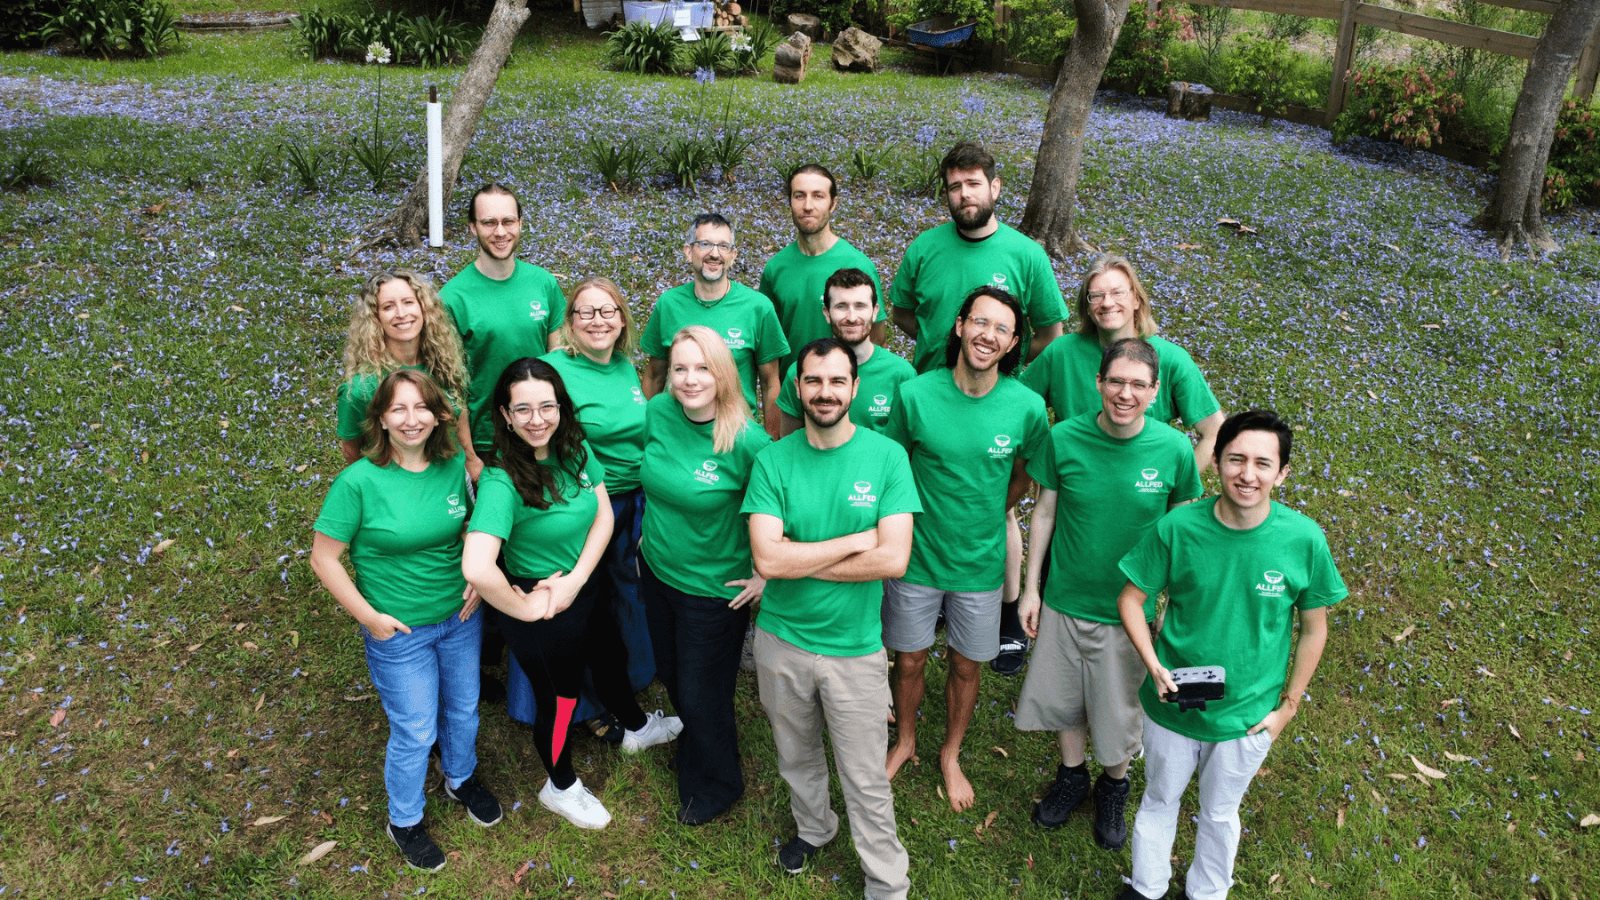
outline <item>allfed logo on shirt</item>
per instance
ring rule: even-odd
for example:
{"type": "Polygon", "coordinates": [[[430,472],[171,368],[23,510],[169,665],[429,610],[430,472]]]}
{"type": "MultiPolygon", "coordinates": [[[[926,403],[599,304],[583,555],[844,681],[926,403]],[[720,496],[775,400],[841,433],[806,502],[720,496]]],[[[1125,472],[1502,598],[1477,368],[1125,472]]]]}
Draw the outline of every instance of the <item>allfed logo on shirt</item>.
{"type": "Polygon", "coordinates": [[[878,496],[872,493],[872,484],[867,481],[857,481],[852,486],[854,492],[849,494],[847,498],[852,507],[872,508],[877,502],[878,496]]]}
{"type": "Polygon", "coordinates": [[[707,460],[703,462],[700,468],[693,472],[693,476],[696,480],[709,485],[713,485],[720,481],[720,475],[716,474],[718,463],[714,460],[707,460]]]}
{"type": "Polygon", "coordinates": [[[638,386],[631,389],[634,402],[643,405],[647,403],[646,399],[642,395],[642,391],[638,386]]]}
{"type": "Polygon", "coordinates": [[[1288,586],[1284,583],[1285,577],[1283,573],[1275,570],[1266,570],[1262,576],[1263,581],[1257,584],[1255,588],[1264,599],[1275,599],[1288,590],[1288,586]]]}
{"type": "Polygon", "coordinates": [[[996,272],[992,276],[992,283],[996,286],[1002,287],[1006,284],[1007,278],[1005,274],[996,272]]]}
{"type": "Polygon", "coordinates": [[[531,307],[530,317],[536,319],[545,319],[547,316],[547,312],[544,308],[541,302],[537,300],[533,300],[530,305],[531,307]]]}
{"type": "Polygon", "coordinates": [[[581,489],[592,491],[595,487],[595,483],[590,478],[587,471],[583,471],[578,474],[578,484],[581,489]]]}
{"type": "Polygon", "coordinates": [[[987,452],[992,456],[997,457],[1005,457],[1010,456],[1014,452],[1010,445],[1013,439],[1008,435],[1001,434],[994,437],[994,446],[990,447],[987,452]]]}
{"type": "Polygon", "coordinates": [[[729,328],[726,333],[725,342],[730,349],[743,349],[746,345],[742,335],[743,335],[742,329],[736,328],[729,328]]]}
{"type": "Polygon", "coordinates": [[[1134,486],[1139,493],[1159,493],[1164,487],[1164,482],[1158,480],[1160,472],[1155,468],[1145,468],[1140,471],[1141,480],[1136,480],[1134,486]]]}
{"type": "Polygon", "coordinates": [[[871,398],[872,404],[869,408],[869,413],[876,416],[883,415],[887,415],[891,410],[889,403],[889,396],[882,394],[876,394],[871,398]]]}
{"type": "Polygon", "coordinates": [[[460,494],[451,494],[446,498],[447,504],[447,514],[452,518],[457,519],[461,519],[465,517],[467,510],[465,505],[461,503],[460,494]]]}

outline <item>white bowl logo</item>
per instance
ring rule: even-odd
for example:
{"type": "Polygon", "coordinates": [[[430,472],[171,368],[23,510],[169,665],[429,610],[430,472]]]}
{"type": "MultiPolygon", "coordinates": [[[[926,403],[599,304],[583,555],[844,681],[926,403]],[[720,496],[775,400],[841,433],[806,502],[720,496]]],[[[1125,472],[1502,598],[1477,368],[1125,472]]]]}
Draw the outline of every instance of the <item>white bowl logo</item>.
{"type": "Polygon", "coordinates": [[[993,284],[999,286],[1003,286],[1006,282],[1007,279],[1005,274],[1001,273],[993,273],[992,280],[993,284]]]}
{"type": "Polygon", "coordinates": [[[1148,481],[1153,481],[1158,477],[1159,473],[1157,469],[1151,468],[1146,468],[1141,471],[1141,474],[1144,479],[1148,481]]]}
{"type": "Polygon", "coordinates": [[[543,308],[541,302],[537,300],[531,301],[531,308],[534,313],[542,312],[543,308]]]}
{"type": "Polygon", "coordinates": [[[453,507],[460,505],[459,494],[452,494],[447,497],[447,504],[453,507]]]}
{"type": "Polygon", "coordinates": [[[874,404],[881,406],[888,404],[888,396],[881,394],[877,395],[874,395],[873,400],[874,404]]]}
{"type": "Polygon", "coordinates": [[[1273,570],[1264,571],[1264,578],[1267,583],[1276,585],[1282,582],[1285,577],[1283,573],[1273,570]]]}
{"type": "Polygon", "coordinates": [[[996,435],[994,439],[995,445],[1002,448],[1009,446],[1011,442],[1011,437],[1003,434],[1001,435],[996,435]]]}
{"type": "Polygon", "coordinates": [[[742,335],[742,330],[738,328],[730,328],[727,332],[729,339],[739,339],[742,335]]]}
{"type": "Polygon", "coordinates": [[[702,467],[703,471],[712,472],[718,468],[718,463],[713,460],[707,460],[703,462],[702,467]]]}
{"type": "Polygon", "coordinates": [[[870,491],[872,486],[870,482],[863,481],[859,481],[853,484],[855,491],[859,494],[866,494],[870,491]]]}

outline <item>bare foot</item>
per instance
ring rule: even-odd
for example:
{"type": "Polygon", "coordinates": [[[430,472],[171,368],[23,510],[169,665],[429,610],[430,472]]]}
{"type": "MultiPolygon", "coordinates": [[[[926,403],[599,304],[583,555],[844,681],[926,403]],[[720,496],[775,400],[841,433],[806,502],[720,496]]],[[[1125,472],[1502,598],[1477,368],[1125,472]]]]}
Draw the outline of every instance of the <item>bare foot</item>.
{"type": "Polygon", "coordinates": [[[959,749],[953,751],[941,750],[940,757],[940,764],[949,801],[953,810],[959,812],[971,807],[975,801],[975,795],[972,786],[961,770],[958,759],[959,749]]]}
{"type": "Polygon", "coordinates": [[[915,738],[901,738],[889,751],[886,767],[887,775],[890,780],[894,778],[900,768],[914,757],[916,748],[915,738]]]}

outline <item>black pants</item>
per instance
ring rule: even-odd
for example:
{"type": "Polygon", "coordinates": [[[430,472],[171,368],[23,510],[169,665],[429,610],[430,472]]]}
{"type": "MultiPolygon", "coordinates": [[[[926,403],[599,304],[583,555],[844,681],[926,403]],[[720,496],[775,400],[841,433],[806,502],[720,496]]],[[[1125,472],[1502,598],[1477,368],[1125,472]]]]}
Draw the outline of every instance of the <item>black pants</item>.
{"type": "MultiPolygon", "coordinates": [[[[503,616],[502,631],[507,644],[529,679],[539,714],[534,725],[536,750],[555,787],[564,790],[575,782],[565,727],[557,731],[557,697],[575,702],[583,685],[585,668],[590,668],[597,697],[627,730],[643,728],[647,716],[639,706],[628,680],[626,650],[610,607],[614,590],[610,577],[602,565],[590,577],[571,606],[551,619],[526,622],[503,616]],[[557,739],[561,741],[560,753],[554,752],[557,739]]],[[[510,577],[511,584],[530,591],[535,581],[510,577]]]]}
{"type": "Polygon", "coordinates": [[[744,636],[749,622],[749,608],[729,609],[727,599],[686,594],[661,581],[641,556],[641,594],[644,599],[658,673],[684,726],[678,739],[677,768],[679,798],[686,813],[703,818],[716,816],[739,799],[744,789],[733,700],[744,636]]]}

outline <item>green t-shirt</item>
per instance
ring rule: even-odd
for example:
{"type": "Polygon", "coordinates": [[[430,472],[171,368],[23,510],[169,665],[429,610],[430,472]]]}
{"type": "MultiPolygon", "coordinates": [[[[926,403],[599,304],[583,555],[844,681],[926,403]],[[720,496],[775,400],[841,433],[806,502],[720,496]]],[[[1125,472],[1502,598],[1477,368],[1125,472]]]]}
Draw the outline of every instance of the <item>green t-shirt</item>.
{"type": "MultiPolygon", "coordinates": [[[[1169,504],[1197,499],[1203,492],[1190,441],[1185,435],[1164,424],[1147,419],[1138,435],[1123,440],[1110,436],[1097,424],[1098,413],[1088,413],[1056,424],[1040,453],[1030,461],[1027,471],[1043,488],[1058,492],[1054,530],[1050,544],[1050,568],[1044,589],[1044,602],[1059,613],[1083,620],[1120,625],[1117,598],[1125,582],[1116,564],[1168,510],[1169,504]]],[[[1147,621],[1155,617],[1157,600],[1151,595],[1144,606],[1147,621]]]]}
{"type": "MultiPolygon", "coordinates": [[[[875,528],[881,519],[901,513],[919,513],[922,508],[905,454],[884,436],[858,426],[848,442],[826,451],[810,446],[802,429],[773,444],[758,456],[741,512],[772,515],[782,520],[786,539],[810,544],[875,528]]],[[[832,582],[809,577],[795,580],[772,580],[767,583],[757,622],[760,627],[808,651],[826,656],[851,657],[874,653],[882,647],[882,582],[832,582]]]]}
{"type": "Polygon", "coordinates": [[[965,297],[975,288],[992,284],[1003,288],[1019,300],[1027,320],[1018,330],[1025,355],[1030,328],[1039,329],[1064,320],[1067,316],[1062,294],[1048,257],[1038,243],[1003,223],[989,237],[974,242],[961,236],[953,222],[923,232],[909,246],[894,277],[891,296],[893,306],[915,311],[919,331],[912,363],[922,374],[943,364],[946,342],[965,297]]]}
{"type": "MultiPolygon", "coordinates": [[[[386,373],[382,376],[371,374],[361,374],[339,385],[336,404],[337,416],[336,436],[341,440],[355,440],[363,437],[366,417],[369,405],[386,373]]],[[[432,378],[432,373],[423,365],[397,367],[428,373],[432,378]]],[[[455,396],[447,394],[453,410],[459,415],[460,408],[455,396]]]]}
{"type": "Polygon", "coordinates": [[[547,270],[518,259],[511,277],[500,282],[483,275],[473,263],[447,282],[439,292],[461,338],[471,379],[469,405],[474,446],[487,451],[492,445],[494,426],[492,392],[506,366],[520,358],[543,356],[548,350],[548,335],[562,323],[566,304],[559,284],[547,270]]]}
{"type": "MultiPolygon", "coordinates": [[[[858,392],[848,411],[851,422],[881,433],[885,428],[900,384],[917,376],[914,368],[901,357],[883,347],[875,347],[872,356],[858,367],[858,392]]],[[[798,392],[796,367],[791,364],[785,371],[777,404],[781,411],[798,419],[803,418],[798,392]]]]}
{"type": "Polygon", "coordinates": [[[1237,739],[1275,709],[1286,682],[1295,612],[1335,604],[1348,595],[1320,527],[1309,518],[1274,501],[1264,523],[1247,531],[1232,530],[1215,519],[1216,497],[1172,510],[1120,561],[1121,572],[1141,590],[1153,595],[1165,589],[1170,599],[1155,650],[1163,667],[1222,666],[1226,671],[1225,699],[1209,702],[1206,710],[1180,712],[1175,704],[1159,702],[1149,676],[1139,690],[1143,710],[1161,726],[1199,741],[1222,742],[1237,739]]]}
{"type": "Polygon", "coordinates": [[[376,611],[392,616],[410,627],[437,624],[462,609],[465,581],[462,573],[463,525],[469,511],[464,454],[435,462],[418,474],[394,464],[379,467],[363,457],[343,470],[331,485],[313,530],[348,545],[358,591],[376,611]]]}
{"type": "Polygon", "coordinates": [[[570,355],[561,349],[540,357],[553,366],[562,377],[588,441],[603,465],[606,473],[604,479],[608,492],[614,496],[639,487],[639,470],[644,448],[645,401],[639,376],[631,361],[616,352],[605,366],[580,352],[570,355]]]}
{"type": "Polygon", "coordinates": [[[727,581],[751,577],[752,564],[747,523],[740,510],[757,454],[772,442],[765,431],[751,421],[728,454],[713,454],[713,422],[695,423],[688,419],[678,401],[665,391],[653,398],[648,408],[642,481],[646,499],[640,550],[657,576],[672,588],[697,596],[732,599],[741,588],[725,586],[727,581]]]}
{"type": "MultiPolygon", "coordinates": [[[[1095,382],[1104,352],[1097,337],[1075,333],[1056,338],[1020,376],[1022,382],[1042,396],[1060,421],[1088,412],[1101,410],[1103,402],[1095,382]]],[[[1157,335],[1146,339],[1158,353],[1160,388],[1146,412],[1147,418],[1167,423],[1180,416],[1185,425],[1192,426],[1218,411],[1220,406],[1197,365],[1184,349],[1157,335]]]]}
{"type": "Polygon", "coordinates": [[[858,268],[867,273],[873,281],[880,299],[877,321],[888,318],[881,282],[876,267],[866,255],[841,238],[828,251],[816,256],[807,256],[801,252],[798,242],[792,243],[773,256],[764,267],[757,289],[772,300],[790,349],[780,360],[780,371],[787,372],[804,346],[814,340],[831,336],[831,329],[823,313],[822,295],[826,280],[841,268],[858,268]]]}
{"type": "MultiPolygon", "coordinates": [[[[576,476],[564,469],[556,468],[557,487],[567,502],[552,502],[548,509],[540,510],[525,504],[505,470],[492,466],[484,468],[478,487],[477,502],[468,530],[501,538],[506,568],[514,577],[537,580],[545,578],[557,571],[570,573],[577,562],[598,512],[598,499],[595,488],[604,481],[605,471],[594,452],[585,445],[588,451],[585,466],[576,476]]],[[[554,456],[540,464],[554,466],[554,456]]]]}
{"type": "Polygon", "coordinates": [[[728,293],[720,300],[707,305],[695,296],[693,282],[667,290],[658,299],[641,335],[640,348],[650,357],[667,360],[671,340],[679,330],[689,325],[704,325],[719,333],[732,351],[746,399],[755,412],[761,408],[757,398],[757,369],[759,365],[780,358],[790,350],[772,304],[764,295],[730,280],[728,293]]]}
{"type": "Polygon", "coordinates": [[[995,590],[1003,584],[1005,552],[1005,500],[1015,461],[1032,459],[1048,438],[1048,424],[1043,401],[1012,378],[1001,376],[993,389],[982,397],[969,397],[956,386],[951,369],[941,367],[902,384],[884,433],[906,448],[925,511],[917,517],[916,536],[904,581],[947,591],[976,592],[995,590]]]}

